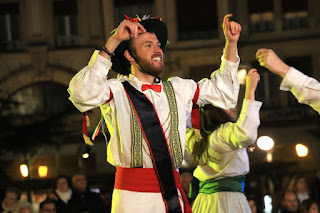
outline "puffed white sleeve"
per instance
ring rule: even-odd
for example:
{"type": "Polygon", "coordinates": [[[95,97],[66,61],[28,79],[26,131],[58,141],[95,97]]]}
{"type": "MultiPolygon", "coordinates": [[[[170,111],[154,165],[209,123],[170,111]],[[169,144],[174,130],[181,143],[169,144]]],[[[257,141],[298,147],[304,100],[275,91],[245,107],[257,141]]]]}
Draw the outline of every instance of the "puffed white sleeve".
{"type": "Polygon", "coordinates": [[[200,89],[199,96],[197,103],[198,105],[211,104],[223,109],[228,109],[233,108],[236,106],[238,98],[240,86],[238,81],[237,74],[238,69],[240,61],[240,59],[237,55],[237,62],[235,63],[229,61],[223,57],[220,68],[212,73],[209,79],[203,79],[198,82],[199,88],[200,89]]]}
{"type": "Polygon", "coordinates": [[[107,81],[107,76],[110,69],[112,65],[111,61],[103,57],[99,54],[99,51],[95,51],[92,56],[90,60],[88,65],[78,72],[72,79],[69,84],[68,91],[70,95],[69,100],[71,100],[75,107],[82,112],[87,111],[93,108],[97,107],[102,104],[109,100],[111,92],[108,86],[107,81]]]}
{"type": "Polygon", "coordinates": [[[299,103],[301,103],[306,104],[310,106],[315,110],[320,113],[320,82],[315,79],[308,76],[299,71],[292,67],[291,67],[287,74],[281,83],[280,88],[281,90],[285,91],[289,91],[295,96],[299,103]]]}

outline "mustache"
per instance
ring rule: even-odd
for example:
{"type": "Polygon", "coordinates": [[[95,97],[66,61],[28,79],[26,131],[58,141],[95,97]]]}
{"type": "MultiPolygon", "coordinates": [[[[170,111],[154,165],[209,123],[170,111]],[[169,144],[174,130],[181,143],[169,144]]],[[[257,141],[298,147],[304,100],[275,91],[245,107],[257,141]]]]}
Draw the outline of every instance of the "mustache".
{"type": "Polygon", "coordinates": [[[157,54],[154,54],[153,53],[152,58],[156,57],[160,57],[163,58],[163,55],[159,53],[155,53],[157,54]]]}

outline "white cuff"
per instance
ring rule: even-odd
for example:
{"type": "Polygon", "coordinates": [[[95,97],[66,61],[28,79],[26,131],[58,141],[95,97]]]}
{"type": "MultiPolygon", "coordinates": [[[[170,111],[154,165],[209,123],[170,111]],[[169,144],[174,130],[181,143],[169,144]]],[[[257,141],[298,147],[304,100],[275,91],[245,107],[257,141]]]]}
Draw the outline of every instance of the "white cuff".
{"type": "Polygon", "coordinates": [[[282,81],[280,85],[280,90],[286,91],[290,91],[291,89],[291,87],[299,88],[303,87],[304,84],[308,77],[309,76],[307,76],[301,72],[292,67],[291,67],[285,77],[282,81]]]}

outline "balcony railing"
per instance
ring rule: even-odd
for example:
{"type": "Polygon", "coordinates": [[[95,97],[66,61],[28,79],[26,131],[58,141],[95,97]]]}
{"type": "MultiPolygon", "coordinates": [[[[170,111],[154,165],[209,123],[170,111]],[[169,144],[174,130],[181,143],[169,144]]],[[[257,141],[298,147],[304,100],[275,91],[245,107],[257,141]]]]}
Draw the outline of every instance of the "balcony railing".
{"type": "Polygon", "coordinates": [[[0,49],[3,51],[12,51],[21,49],[21,44],[20,40],[9,40],[5,41],[0,41],[0,49]]]}

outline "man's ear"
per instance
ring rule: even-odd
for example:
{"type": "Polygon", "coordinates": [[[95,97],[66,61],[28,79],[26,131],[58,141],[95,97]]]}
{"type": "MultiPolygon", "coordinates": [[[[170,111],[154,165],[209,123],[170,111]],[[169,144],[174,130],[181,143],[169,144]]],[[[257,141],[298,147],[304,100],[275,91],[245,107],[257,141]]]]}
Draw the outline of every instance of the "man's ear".
{"type": "Polygon", "coordinates": [[[129,52],[128,50],[125,50],[124,55],[129,62],[135,62],[135,60],[129,52]]]}

